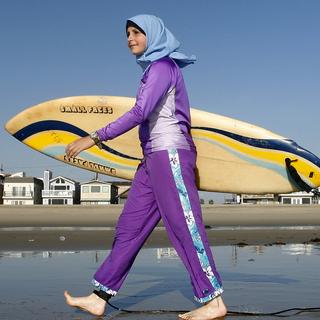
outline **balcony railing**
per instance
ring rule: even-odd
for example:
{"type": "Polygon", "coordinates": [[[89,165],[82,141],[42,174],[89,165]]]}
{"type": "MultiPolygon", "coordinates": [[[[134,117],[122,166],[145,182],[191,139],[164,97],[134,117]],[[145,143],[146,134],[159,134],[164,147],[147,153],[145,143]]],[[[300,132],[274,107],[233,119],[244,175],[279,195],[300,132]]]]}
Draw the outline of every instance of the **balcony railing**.
{"type": "Polygon", "coordinates": [[[69,190],[42,190],[42,197],[73,197],[74,192],[69,190]]]}
{"type": "Polygon", "coordinates": [[[34,193],[32,192],[34,191],[13,191],[4,191],[3,197],[7,197],[24,198],[33,198],[34,193]]]}

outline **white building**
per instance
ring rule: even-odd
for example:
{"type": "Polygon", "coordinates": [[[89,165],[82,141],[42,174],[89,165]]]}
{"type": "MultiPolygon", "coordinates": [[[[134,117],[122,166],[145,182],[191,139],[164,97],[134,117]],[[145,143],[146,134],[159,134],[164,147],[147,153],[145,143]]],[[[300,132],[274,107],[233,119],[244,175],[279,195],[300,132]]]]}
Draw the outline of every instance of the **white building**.
{"type": "Polygon", "coordinates": [[[301,192],[296,192],[288,194],[279,194],[279,202],[282,204],[303,205],[304,204],[319,204],[319,200],[316,200],[314,195],[315,194],[311,192],[299,191],[301,192]]]}
{"type": "Polygon", "coordinates": [[[116,203],[116,198],[118,190],[116,186],[109,182],[105,182],[97,180],[94,180],[82,183],[81,184],[81,192],[80,201],[82,205],[99,205],[112,204],[116,203]]]}
{"type": "Polygon", "coordinates": [[[44,173],[44,177],[43,181],[44,187],[42,191],[42,203],[45,205],[68,205],[79,204],[80,190],[79,183],[71,179],[61,176],[56,177],[52,179],[52,172],[47,169],[44,173]]]}
{"type": "Polygon", "coordinates": [[[26,205],[41,204],[42,201],[41,196],[41,192],[43,188],[43,184],[42,180],[37,178],[31,177],[25,177],[24,174],[20,176],[14,176],[6,177],[4,181],[3,194],[3,205],[26,205]]]}
{"type": "Polygon", "coordinates": [[[247,204],[268,204],[277,203],[278,201],[278,196],[274,194],[266,194],[262,195],[250,194],[242,194],[236,196],[236,203],[247,204]]]}

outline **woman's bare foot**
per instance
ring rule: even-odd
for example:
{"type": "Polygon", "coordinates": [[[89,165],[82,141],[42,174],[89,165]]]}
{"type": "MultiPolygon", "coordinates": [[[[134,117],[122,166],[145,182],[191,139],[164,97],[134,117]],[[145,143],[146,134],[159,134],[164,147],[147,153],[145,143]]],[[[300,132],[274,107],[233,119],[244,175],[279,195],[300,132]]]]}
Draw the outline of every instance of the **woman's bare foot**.
{"type": "Polygon", "coordinates": [[[96,294],[92,293],[91,295],[83,297],[73,297],[66,291],[65,290],[64,294],[66,301],[66,303],[70,306],[77,307],[90,313],[93,315],[97,316],[101,316],[104,314],[106,305],[106,301],[97,296],[96,294]]]}
{"type": "Polygon", "coordinates": [[[227,313],[227,309],[220,295],[214,299],[207,303],[203,306],[199,308],[184,314],[178,316],[182,319],[193,320],[209,320],[216,319],[224,317],[227,313]]]}

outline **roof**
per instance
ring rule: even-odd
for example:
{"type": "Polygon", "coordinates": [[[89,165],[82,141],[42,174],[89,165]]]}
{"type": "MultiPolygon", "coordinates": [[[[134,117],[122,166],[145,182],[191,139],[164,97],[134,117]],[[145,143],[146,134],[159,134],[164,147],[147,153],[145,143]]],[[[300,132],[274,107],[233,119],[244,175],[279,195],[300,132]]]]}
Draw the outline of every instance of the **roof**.
{"type": "Polygon", "coordinates": [[[63,176],[58,176],[56,177],[55,177],[49,180],[50,183],[60,178],[68,181],[73,183],[77,183],[78,182],[74,180],[63,176]]]}
{"type": "Polygon", "coordinates": [[[132,182],[133,181],[109,181],[109,183],[119,186],[131,186],[132,182]]]}
{"type": "Polygon", "coordinates": [[[80,183],[81,185],[88,184],[106,184],[110,185],[113,183],[111,182],[96,180],[91,180],[89,181],[80,183]]]}
{"type": "Polygon", "coordinates": [[[43,181],[37,178],[33,177],[6,177],[4,181],[6,183],[37,183],[42,185],[43,183],[43,181]]]}

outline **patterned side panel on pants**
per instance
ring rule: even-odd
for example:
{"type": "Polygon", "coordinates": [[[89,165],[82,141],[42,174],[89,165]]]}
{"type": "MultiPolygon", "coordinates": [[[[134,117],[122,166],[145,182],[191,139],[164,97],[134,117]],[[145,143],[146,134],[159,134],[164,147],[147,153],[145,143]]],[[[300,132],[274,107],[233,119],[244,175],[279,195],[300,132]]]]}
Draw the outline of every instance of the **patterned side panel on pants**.
{"type": "Polygon", "coordinates": [[[190,202],[187,190],[183,180],[180,164],[179,157],[177,149],[171,149],[168,151],[171,168],[174,178],[176,186],[178,190],[180,201],[182,206],[188,229],[191,235],[194,246],[197,252],[197,255],[203,271],[206,275],[215,290],[214,293],[204,298],[199,298],[195,297],[196,300],[202,303],[206,302],[221,294],[223,291],[223,289],[212,271],[207,254],[204,247],[198,228],[195,221],[190,202]]]}

